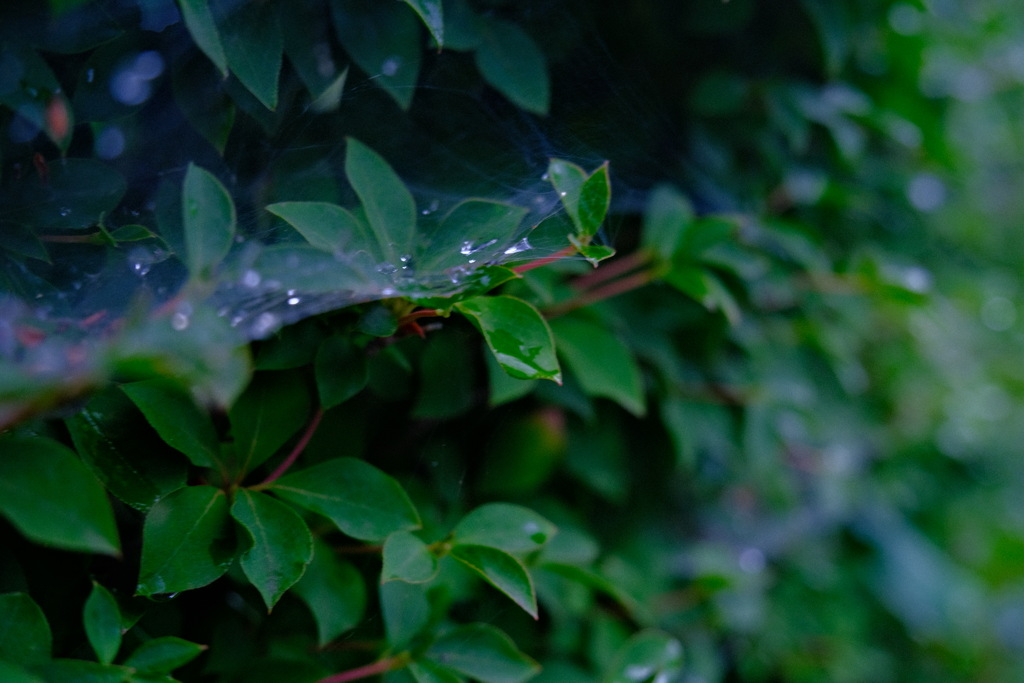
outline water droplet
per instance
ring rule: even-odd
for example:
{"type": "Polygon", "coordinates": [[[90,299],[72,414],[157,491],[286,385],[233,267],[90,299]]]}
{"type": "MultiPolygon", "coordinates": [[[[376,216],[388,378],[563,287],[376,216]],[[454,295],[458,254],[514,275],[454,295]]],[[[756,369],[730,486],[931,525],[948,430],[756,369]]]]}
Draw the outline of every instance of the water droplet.
{"type": "Polygon", "coordinates": [[[533,248],[525,237],[514,245],[506,249],[503,253],[506,255],[511,255],[527,251],[533,248]]]}
{"type": "Polygon", "coordinates": [[[150,269],[150,264],[141,261],[137,261],[132,263],[132,269],[134,273],[140,277],[147,275],[150,269]]]}
{"type": "Polygon", "coordinates": [[[382,297],[390,297],[396,295],[396,289],[389,287],[385,287],[387,288],[382,289],[380,293],[382,297]]]}
{"type": "Polygon", "coordinates": [[[301,300],[299,297],[290,297],[287,301],[287,305],[293,306],[299,304],[301,300]]]}
{"type": "Polygon", "coordinates": [[[286,292],[287,296],[289,296],[290,297],[295,295],[296,294],[296,290],[294,289],[288,289],[286,292]]]}
{"type": "Polygon", "coordinates": [[[279,323],[278,317],[272,313],[264,312],[258,316],[252,326],[251,330],[254,337],[261,338],[267,335],[275,329],[279,323]]]}
{"type": "Polygon", "coordinates": [[[497,242],[496,238],[477,245],[470,241],[463,242],[460,249],[460,254],[467,256],[476,253],[493,245],[497,242]]]}
{"type": "Polygon", "coordinates": [[[400,57],[396,55],[392,55],[384,60],[381,66],[381,73],[386,76],[394,76],[401,67],[402,61],[400,57]]]}
{"type": "Polygon", "coordinates": [[[542,181],[548,181],[549,179],[549,175],[546,171],[541,177],[542,181]]]}
{"type": "Polygon", "coordinates": [[[262,278],[259,273],[250,269],[243,274],[242,283],[245,287],[254,288],[260,284],[262,278]]]}
{"type": "Polygon", "coordinates": [[[68,207],[60,207],[58,211],[59,215],[63,217],[70,215],[71,211],[72,210],[68,207]]]}
{"type": "Polygon", "coordinates": [[[390,274],[395,273],[398,269],[395,265],[387,262],[379,264],[376,267],[377,272],[384,274],[390,274]]]}
{"type": "Polygon", "coordinates": [[[95,71],[92,67],[86,71],[86,83],[93,83],[95,78],[95,71]]]}
{"type": "Polygon", "coordinates": [[[566,191],[562,191],[558,193],[560,197],[564,197],[568,194],[567,193],[566,191]]]}
{"type": "Polygon", "coordinates": [[[182,331],[188,328],[190,321],[189,316],[180,311],[173,314],[171,318],[171,325],[174,330],[178,331],[182,331]]]}

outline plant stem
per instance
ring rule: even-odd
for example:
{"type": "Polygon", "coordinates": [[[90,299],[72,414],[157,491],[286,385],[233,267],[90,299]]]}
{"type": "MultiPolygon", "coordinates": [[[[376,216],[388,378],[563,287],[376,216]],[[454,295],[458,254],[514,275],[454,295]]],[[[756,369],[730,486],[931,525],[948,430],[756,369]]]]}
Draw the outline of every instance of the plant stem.
{"type": "Polygon", "coordinates": [[[255,488],[264,488],[283,475],[293,464],[308,444],[316,430],[323,416],[324,412],[322,407],[319,407],[301,437],[291,452],[281,464],[260,484],[255,488]]]}
{"type": "Polygon", "coordinates": [[[533,261],[514,267],[512,270],[517,273],[522,273],[549,264],[576,253],[576,247],[569,246],[549,256],[543,257],[533,261]]]}
{"type": "Polygon", "coordinates": [[[601,283],[608,281],[635,269],[648,265],[651,259],[646,252],[637,251],[627,255],[609,260],[607,264],[602,265],[591,272],[577,278],[571,283],[574,288],[580,290],[590,289],[601,283]]]}
{"type": "Polygon", "coordinates": [[[402,653],[393,657],[382,659],[367,665],[346,671],[322,679],[316,683],[345,683],[380,674],[407,666],[409,659],[408,653],[402,653]]]}
{"type": "Polygon", "coordinates": [[[431,317],[435,317],[439,316],[439,311],[436,309],[422,309],[405,314],[397,322],[399,328],[408,323],[421,318],[431,317]]]}
{"type": "Polygon", "coordinates": [[[577,309],[638,288],[651,282],[655,277],[652,270],[644,270],[585,292],[576,297],[544,309],[545,317],[550,318],[556,317],[577,309]]]}

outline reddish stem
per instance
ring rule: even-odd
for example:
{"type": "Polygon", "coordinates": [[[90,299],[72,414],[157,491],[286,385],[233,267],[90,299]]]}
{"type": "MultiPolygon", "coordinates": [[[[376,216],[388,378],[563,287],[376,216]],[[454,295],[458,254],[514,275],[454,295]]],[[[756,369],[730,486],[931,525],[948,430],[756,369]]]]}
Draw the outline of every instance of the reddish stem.
{"type": "Polygon", "coordinates": [[[321,406],[316,412],[302,435],[300,439],[291,452],[286,458],[258,487],[266,487],[287,472],[287,470],[291,467],[308,444],[316,430],[323,416],[324,412],[321,406]]]}
{"type": "Polygon", "coordinates": [[[408,313],[398,320],[398,326],[400,327],[412,321],[422,318],[439,316],[439,313],[437,309],[422,309],[408,313]]]}
{"type": "Polygon", "coordinates": [[[555,317],[583,307],[638,288],[651,282],[654,278],[654,273],[649,270],[645,270],[620,279],[603,286],[592,289],[558,305],[545,309],[545,313],[548,318],[555,317]]]}
{"type": "Polygon", "coordinates": [[[406,666],[408,662],[408,656],[404,654],[392,657],[383,659],[373,663],[326,677],[316,683],[345,683],[380,674],[406,666]]]}
{"type": "Polygon", "coordinates": [[[650,257],[646,252],[633,252],[633,253],[614,259],[587,274],[577,278],[572,283],[573,287],[580,290],[591,289],[595,286],[648,264],[650,257]]]}
{"type": "Polygon", "coordinates": [[[576,253],[576,247],[569,246],[549,256],[543,257],[533,261],[514,267],[513,271],[517,273],[522,273],[554,262],[576,253]]]}

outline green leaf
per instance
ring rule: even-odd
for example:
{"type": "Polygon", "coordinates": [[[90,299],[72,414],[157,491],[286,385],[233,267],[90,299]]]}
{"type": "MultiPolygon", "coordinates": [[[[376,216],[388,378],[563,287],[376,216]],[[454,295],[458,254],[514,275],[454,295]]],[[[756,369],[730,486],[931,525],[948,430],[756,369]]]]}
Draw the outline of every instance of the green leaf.
{"type": "Polygon", "coordinates": [[[426,657],[433,661],[483,683],[522,683],[538,673],[540,669],[538,664],[519,650],[514,643],[505,633],[487,624],[470,624],[452,629],[437,639],[426,652],[426,657]]]}
{"type": "Polygon", "coordinates": [[[580,232],[583,237],[591,237],[597,232],[604,220],[610,207],[611,191],[608,162],[606,161],[588,176],[580,190],[577,209],[580,232]]]}
{"type": "Polygon", "coordinates": [[[368,379],[368,367],[365,350],[358,347],[346,336],[336,335],[324,340],[316,354],[315,367],[317,385],[321,406],[325,410],[340,404],[354,396],[366,386],[368,379]]]}
{"type": "Polygon", "coordinates": [[[126,224],[110,231],[110,235],[117,243],[131,242],[157,238],[159,237],[147,227],[139,224],[126,224]]]}
{"type": "Polygon", "coordinates": [[[122,623],[120,611],[116,600],[108,590],[94,580],[92,590],[84,605],[84,626],[87,637],[99,661],[103,664],[111,664],[120,648],[122,637],[122,623]]]}
{"type": "Polygon", "coordinates": [[[93,396],[78,413],[66,419],[66,424],[81,458],[110,492],[135,509],[146,511],[163,496],[186,485],[187,463],[179,454],[164,444],[138,411],[117,388],[110,388],[93,396]]]}
{"type": "Polygon", "coordinates": [[[416,683],[461,683],[465,680],[453,670],[439,664],[430,660],[424,659],[410,662],[407,668],[408,672],[412,675],[416,683]]]}
{"type": "Polygon", "coordinates": [[[225,78],[228,74],[228,66],[227,59],[208,0],[178,0],[184,22],[192,38],[200,49],[217,67],[225,78]]]}
{"type": "Polygon", "coordinates": [[[0,679],[6,683],[47,683],[42,679],[25,669],[12,663],[0,660],[0,679]]]}
{"type": "Polygon", "coordinates": [[[479,199],[467,199],[454,206],[444,217],[429,237],[428,246],[417,260],[417,265],[431,271],[489,262],[502,256],[527,213],[527,208],[496,201],[479,199]]]}
{"type": "Polygon", "coordinates": [[[550,479],[564,457],[566,448],[566,431],[564,421],[559,409],[550,406],[525,414],[512,416],[500,422],[487,442],[483,455],[479,485],[481,491],[493,497],[523,497],[535,492],[550,479]]]}
{"type": "Polygon", "coordinates": [[[43,438],[13,438],[0,440],[3,455],[0,459],[0,511],[23,535],[36,542],[70,550],[118,555],[120,548],[112,508],[100,484],[86,466],[69,449],[54,441],[43,438]]]}
{"type": "Polygon", "coordinates": [[[132,670],[124,666],[112,665],[105,665],[100,663],[76,659],[54,659],[37,669],[48,683],[136,683],[132,670]]]}
{"type": "Polygon", "coordinates": [[[124,666],[130,667],[141,673],[167,673],[189,662],[206,650],[207,646],[190,642],[177,637],[167,636],[152,639],[142,643],[124,662],[124,666]]]}
{"type": "Polygon", "coordinates": [[[477,66],[485,80],[517,106],[539,115],[547,115],[550,103],[550,83],[544,55],[532,38],[515,24],[492,18],[480,22],[480,28],[483,38],[475,54],[477,66]]]}
{"type": "Polygon", "coordinates": [[[390,581],[380,584],[379,593],[381,612],[384,622],[388,645],[391,650],[398,651],[406,645],[430,623],[431,607],[426,594],[426,587],[422,584],[414,584],[402,581],[390,581]]]}
{"type": "Polygon", "coordinates": [[[236,213],[234,204],[227,191],[217,178],[207,171],[190,163],[187,170],[182,190],[182,216],[186,253],[185,260],[192,278],[207,278],[211,272],[226,256],[232,244],[236,227],[236,213]]]}
{"type": "Polygon", "coordinates": [[[452,532],[452,542],[456,544],[484,545],[512,553],[525,553],[540,549],[557,531],[557,527],[539,514],[525,507],[506,503],[489,503],[476,508],[460,520],[452,532]]]}
{"type": "Polygon", "coordinates": [[[673,679],[683,666],[683,650],[679,641],[666,633],[654,630],[645,630],[632,636],[617,653],[609,670],[603,679],[604,683],[641,683],[645,681],[657,681],[673,679]]]}
{"type": "Polygon", "coordinates": [[[236,119],[236,106],[224,87],[225,73],[218,70],[216,66],[208,60],[197,57],[176,64],[171,76],[175,103],[193,128],[223,154],[231,131],[236,119]]]}
{"type": "Polygon", "coordinates": [[[229,412],[231,430],[235,445],[235,471],[240,474],[249,472],[271,456],[308,422],[311,409],[309,392],[301,375],[293,372],[262,372],[257,374],[229,412]]]}
{"type": "Polygon", "coordinates": [[[421,61],[421,34],[415,13],[402,3],[373,0],[335,0],[331,5],[335,29],[342,46],[354,62],[371,78],[373,83],[389,94],[403,110],[409,108],[415,89],[421,61]]]}
{"type": "Polygon", "coordinates": [[[337,62],[332,50],[323,48],[331,44],[330,25],[322,20],[322,7],[305,3],[288,3],[288,18],[281,23],[285,54],[309,92],[312,99],[311,108],[317,112],[334,111],[339,104],[348,72],[348,66],[341,67],[337,62]]]}
{"type": "Polygon", "coordinates": [[[191,395],[177,382],[170,379],[159,378],[121,385],[121,389],[143,414],[149,423],[166,443],[187,456],[192,463],[201,467],[214,467],[219,458],[220,446],[214,426],[208,414],[197,406],[191,395]]]}
{"type": "Polygon", "coordinates": [[[399,531],[388,536],[383,547],[383,567],[381,575],[381,582],[399,580],[411,583],[421,583],[429,581],[436,575],[438,568],[437,558],[423,541],[409,531],[399,531]]]}
{"type": "Polygon", "coordinates": [[[8,197],[14,199],[5,205],[4,218],[13,222],[31,225],[38,232],[71,230],[95,226],[103,214],[109,213],[117,207],[126,191],[127,187],[124,177],[110,166],[98,160],[68,158],[48,165],[48,174],[45,180],[36,173],[27,173],[10,187],[8,197]]]}
{"type": "Polygon", "coordinates": [[[536,620],[538,616],[535,590],[532,580],[523,564],[515,557],[505,552],[492,547],[479,545],[457,544],[450,549],[450,556],[477,572],[489,583],[505,594],[536,620]]]}
{"type": "Polygon", "coordinates": [[[309,202],[281,202],[269,205],[265,209],[286,221],[302,235],[310,245],[329,253],[334,254],[350,243],[354,238],[362,235],[363,230],[357,219],[347,210],[333,203],[308,201],[309,202]]]}
{"type": "Polygon", "coordinates": [[[242,489],[238,491],[230,513],[246,530],[251,538],[251,546],[240,554],[240,564],[245,574],[261,594],[269,611],[285,592],[301,578],[313,555],[313,538],[305,522],[289,507],[265,494],[242,489]]]}
{"type": "Polygon", "coordinates": [[[395,531],[420,528],[420,518],[408,495],[395,480],[375,467],[355,458],[337,458],[280,478],[269,489],[276,494],[300,506],[328,517],[346,534],[359,540],[380,541],[395,531]]]}
{"type": "Polygon", "coordinates": [[[381,255],[397,267],[401,257],[409,254],[414,243],[416,212],[413,198],[401,180],[381,156],[354,138],[347,138],[345,173],[351,185],[360,199],[368,221],[379,246],[381,255]]]}
{"type": "Polygon", "coordinates": [[[12,664],[29,666],[41,663],[50,658],[52,638],[49,625],[42,611],[31,597],[24,593],[5,593],[0,595],[0,661],[8,662],[12,664]]]}
{"type": "Polygon", "coordinates": [[[492,354],[487,354],[486,358],[489,392],[488,405],[493,408],[511,402],[529,394],[536,387],[537,382],[533,380],[523,380],[511,376],[505,371],[492,354]]]}
{"type": "Polygon", "coordinates": [[[594,266],[596,267],[599,262],[615,255],[615,249],[606,245],[583,244],[574,236],[570,236],[570,241],[576,248],[578,253],[594,266]]]}
{"type": "Polygon", "coordinates": [[[168,495],[155,505],[145,520],[139,582],[136,593],[144,596],[182,591],[200,587],[211,583],[226,572],[234,555],[234,541],[231,532],[227,499],[224,492],[211,486],[202,485],[185,488],[168,495]]]}
{"type": "Polygon", "coordinates": [[[300,581],[291,590],[306,603],[312,613],[317,626],[318,645],[322,646],[355,627],[363,617],[367,600],[366,587],[362,577],[352,564],[345,560],[337,558],[329,545],[318,539],[315,543],[312,559],[300,581]]]}
{"type": "Polygon", "coordinates": [[[694,221],[694,211],[688,199],[670,185],[664,184],[658,186],[650,193],[644,217],[641,239],[641,247],[666,264],[670,261],[687,228],[694,221]]]}
{"type": "Polygon", "coordinates": [[[437,43],[439,48],[444,46],[444,32],[443,11],[442,2],[439,0],[405,0],[403,1],[418,14],[421,20],[437,43]]]}
{"type": "Polygon", "coordinates": [[[278,79],[282,64],[284,46],[277,4],[257,3],[231,3],[229,13],[218,21],[222,42],[228,65],[240,82],[268,109],[275,110],[278,102],[278,79]]]}
{"type": "Polygon", "coordinates": [[[480,296],[463,301],[455,305],[456,310],[468,317],[483,334],[488,346],[498,362],[511,376],[521,379],[549,379],[561,384],[561,375],[554,347],[554,341],[547,323],[536,309],[525,301],[509,296],[480,296]]]}
{"type": "Polygon", "coordinates": [[[641,416],[645,413],[644,391],[640,369],[628,348],[603,326],[579,317],[564,317],[553,320],[551,325],[559,353],[573,372],[585,393],[590,396],[602,396],[612,399],[634,415],[641,416]]]}

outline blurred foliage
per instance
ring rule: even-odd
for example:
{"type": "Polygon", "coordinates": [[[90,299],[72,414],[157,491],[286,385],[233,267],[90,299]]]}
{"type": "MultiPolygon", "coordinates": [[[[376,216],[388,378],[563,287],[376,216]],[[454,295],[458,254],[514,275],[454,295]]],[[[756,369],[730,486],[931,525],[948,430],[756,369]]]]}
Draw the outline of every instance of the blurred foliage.
{"type": "Polygon", "coordinates": [[[47,10],[24,0],[0,8],[0,548],[0,679],[19,681],[345,681],[374,676],[396,683],[560,681],[1006,681],[1024,678],[1024,521],[1018,505],[1023,379],[1017,361],[1024,142],[1024,20],[1006,0],[850,0],[718,1],[284,0],[51,0],[47,10]]]}

